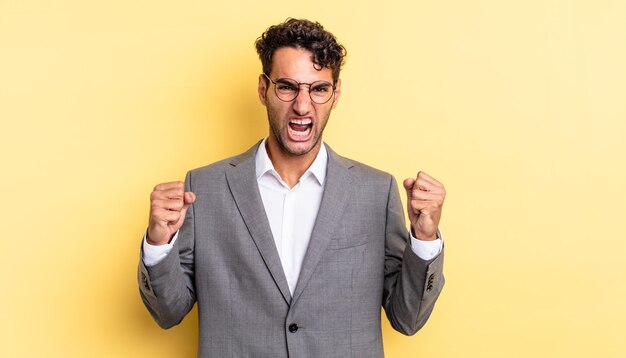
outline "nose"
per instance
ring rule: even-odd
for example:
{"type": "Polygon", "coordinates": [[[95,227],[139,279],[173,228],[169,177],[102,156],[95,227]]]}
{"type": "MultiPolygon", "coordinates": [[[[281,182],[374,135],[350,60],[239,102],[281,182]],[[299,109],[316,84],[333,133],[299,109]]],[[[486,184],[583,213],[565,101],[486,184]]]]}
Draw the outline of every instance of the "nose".
{"type": "Polygon", "coordinates": [[[308,86],[302,86],[295,99],[294,98],[293,106],[294,112],[299,115],[304,115],[308,114],[311,110],[312,106],[312,101],[310,97],[309,90],[308,86]]]}

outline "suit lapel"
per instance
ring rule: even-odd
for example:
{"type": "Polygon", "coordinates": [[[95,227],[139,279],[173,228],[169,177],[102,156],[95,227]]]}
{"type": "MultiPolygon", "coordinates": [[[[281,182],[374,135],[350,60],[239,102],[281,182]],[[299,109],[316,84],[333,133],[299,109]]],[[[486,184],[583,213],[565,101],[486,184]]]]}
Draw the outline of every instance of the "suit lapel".
{"type": "Polygon", "coordinates": [[[302,266],[297,284],[293,295],[292,304],[298,299],[319,262],[338,224],[341,220],[343,211],[347,205],[349,197],[352,192],[353,177],[349,170],[352,164],[335,153],[327,146],[329,157],[324,191],[322,199],[305,257],[302,266]]]}
{"type": "Polygon", "coordinates": [[[255,155],[258,143],[245,153],[234,158],[230,163],[232,167],[226,173],[227,181],[237,206],[252,238],[263,259],[275,282],[287,303],[291,303],[291,296],[288,285],[275,244],[260,194],[256,178],[255,165],[255,155]]]}

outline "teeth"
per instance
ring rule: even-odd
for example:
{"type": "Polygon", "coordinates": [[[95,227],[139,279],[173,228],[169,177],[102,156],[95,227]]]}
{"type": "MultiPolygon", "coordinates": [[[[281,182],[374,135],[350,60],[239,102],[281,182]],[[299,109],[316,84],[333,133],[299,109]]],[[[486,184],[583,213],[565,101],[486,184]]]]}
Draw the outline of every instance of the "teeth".
{"type": "Polygon", "coordinates": [[[294,119],[289,122],[292,123],[300,125],[307,125],[312,123],[312,120],[310,119],[294,119]]]}
{"type": "Polygon", "coordinates": [[[309,134],[311,130],[312,129],[308,128],[304,131],[297,131],[290,128],[288,128],[288,130],[291,135],[298,136],[305,136],[309,134]]]}

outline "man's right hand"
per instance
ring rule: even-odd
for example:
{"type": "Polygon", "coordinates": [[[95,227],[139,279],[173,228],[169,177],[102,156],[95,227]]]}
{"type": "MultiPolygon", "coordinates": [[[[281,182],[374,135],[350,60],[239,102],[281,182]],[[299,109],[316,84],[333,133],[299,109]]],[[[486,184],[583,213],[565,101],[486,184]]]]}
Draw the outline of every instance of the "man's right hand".
{"type": "Polygon", "coordinates": [[[168,243],[183,224],[189,206],[197,199],[193,192],[184,192],[184,182],[170,182],[156,185],[153,190],[150,197],[150,214],[148,230],[146,240],[151,245],[163,245],[168,243]]]}

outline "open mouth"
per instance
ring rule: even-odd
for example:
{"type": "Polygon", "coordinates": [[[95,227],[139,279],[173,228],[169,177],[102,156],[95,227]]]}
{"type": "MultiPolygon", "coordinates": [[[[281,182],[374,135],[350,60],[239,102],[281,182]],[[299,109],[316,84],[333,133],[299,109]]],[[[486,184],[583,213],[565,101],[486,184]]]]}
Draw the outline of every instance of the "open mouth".
{"type": "Polygon", "coordinates": [[[296,138],[301,137],[307,137],[311,133],[312,127],[312,119],[293,119],[289,121],[289,133],[296,138]]]}

